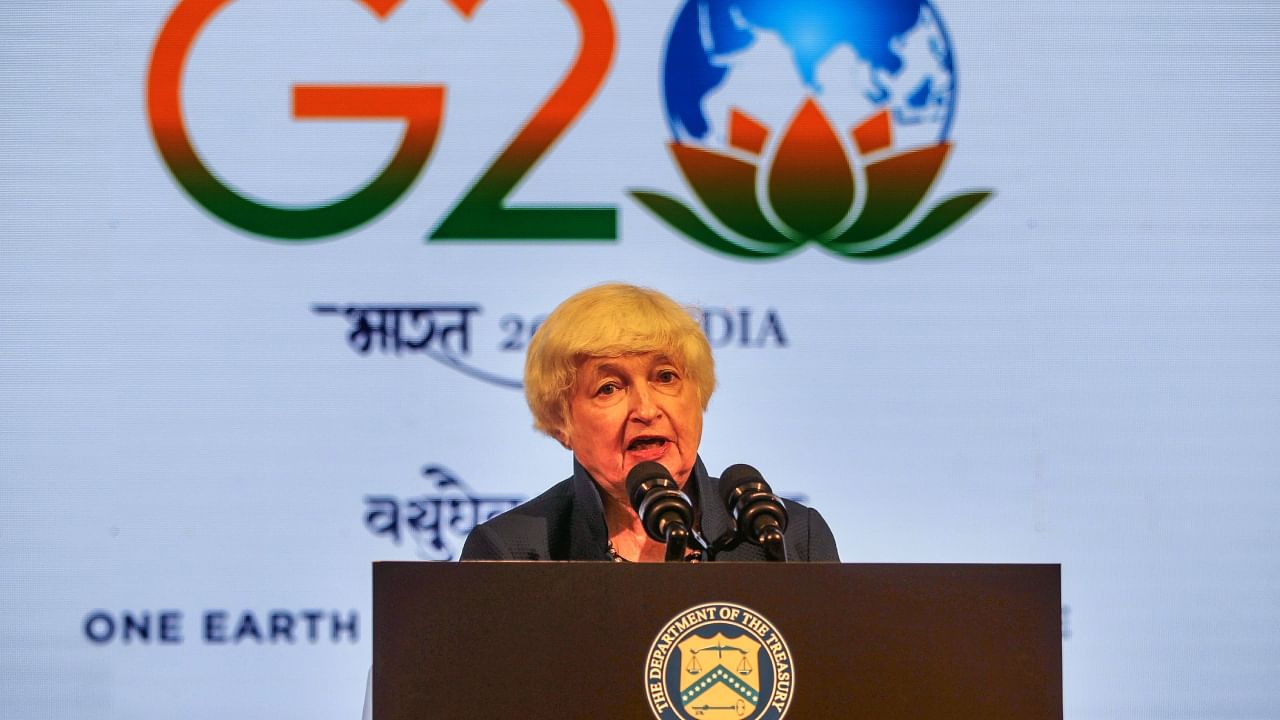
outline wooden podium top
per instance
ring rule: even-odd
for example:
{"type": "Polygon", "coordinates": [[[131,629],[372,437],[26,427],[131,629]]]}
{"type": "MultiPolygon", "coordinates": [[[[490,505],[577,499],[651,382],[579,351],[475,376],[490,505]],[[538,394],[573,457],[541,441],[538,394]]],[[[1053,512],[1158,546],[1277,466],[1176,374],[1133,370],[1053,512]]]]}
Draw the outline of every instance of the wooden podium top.
{"type": "Polygon", "coordinates": [[[1060,569],[1058,565],[665,564],[481,562],[466,563],[387,562],[374,564],[374,719],[459,718],[606,718],[732,720],[863,718],[1058,720],[1062,715],[1060,600],[1060,569]]]}

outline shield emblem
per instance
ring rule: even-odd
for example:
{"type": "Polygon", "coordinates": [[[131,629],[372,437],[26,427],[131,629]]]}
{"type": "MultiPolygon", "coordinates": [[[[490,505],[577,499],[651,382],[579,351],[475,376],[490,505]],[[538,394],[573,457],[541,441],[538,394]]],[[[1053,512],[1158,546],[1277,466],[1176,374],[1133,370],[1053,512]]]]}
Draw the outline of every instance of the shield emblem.
{"type": "Polygon", "coordinates": [[[694,635],[677,644],[680,651],[680,705],[687,716],[714,720],[746,717],[755,711],[760,702],[758,661],[762,645],[746,635],[731,639],[718,632],[708,639],[694,635]]]}

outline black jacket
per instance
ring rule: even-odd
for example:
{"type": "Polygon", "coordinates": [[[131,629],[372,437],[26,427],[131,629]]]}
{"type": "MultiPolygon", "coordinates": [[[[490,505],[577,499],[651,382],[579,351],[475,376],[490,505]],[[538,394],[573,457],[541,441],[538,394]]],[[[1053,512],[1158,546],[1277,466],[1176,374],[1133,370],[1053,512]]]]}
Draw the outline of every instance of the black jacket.
{"type": "MultiPolygon", "coordinates": [[[[575,461],[574,475],[527,502],[477,526],[468,536],[461,554],[461,560],[610,560],[603,504],[595,484],[586,470],[575,461]]],[[[788,526],[785,533],[788,561],[839,561],[836,544],[828,525],[817,511],[792,501],[784,500],[788,515],[788,526]]],[[[709,477],[699,458],[685,490],[695,506],[695,528],[708,546],[733,532],[733,521],[726,508],[720,504],[717,478],[709,477]]],[[[742,543],[711,558],[717,561],[765,561],[764,550],[758,546],[742,543]]]]}

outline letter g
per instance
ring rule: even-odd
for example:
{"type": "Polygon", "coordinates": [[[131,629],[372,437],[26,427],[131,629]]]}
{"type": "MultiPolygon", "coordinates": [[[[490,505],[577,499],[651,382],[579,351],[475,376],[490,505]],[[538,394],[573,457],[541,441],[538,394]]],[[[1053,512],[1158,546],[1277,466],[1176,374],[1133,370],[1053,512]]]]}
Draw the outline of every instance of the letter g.
{"type": "MultiPolygon", "coordinates": [[[[182,79],[188,54],[206,23],[233,0],[180,0],[158,36],[151,61],[147,83],[147,106],[151,129],[159,151],[176,180],[198,204],[222,220],[254,234],[290,241],[311,240],[348,231],[380,214],[404,194],[424,167],[437,139],[444,108],[445,88],[439,85],[294,85],[293,90],[293,117],[300,119],[404,119],[407,124],[398,150],[380,174],[361,189],[332,203],[306,207],[280,207],[264,204],[241,195],[217,178],[196,153],[185,124],[182,106],[182,79]]],[[[400,3],[396,0],[358,0],[382,20],[400,3]]]]}

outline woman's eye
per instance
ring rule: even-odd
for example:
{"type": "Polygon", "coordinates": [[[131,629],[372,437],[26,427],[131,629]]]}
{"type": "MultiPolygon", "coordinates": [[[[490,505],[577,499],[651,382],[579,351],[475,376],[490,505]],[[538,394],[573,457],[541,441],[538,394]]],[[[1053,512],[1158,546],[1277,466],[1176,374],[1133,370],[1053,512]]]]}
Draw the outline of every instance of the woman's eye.
{"type": "Polygon", "coordinates": [[[677,374],[672,370],[663,370],[659,372],[657,376],[660,382],[667,383],[675,382],[678,378],[677,374]]]}
{"type": "Polygon", "coordinates": [[[601,395],[606,396],[611,395],[619,389],[617,385],[613,383],[605,383],[598,388],[597,395],[601,395]]]}

